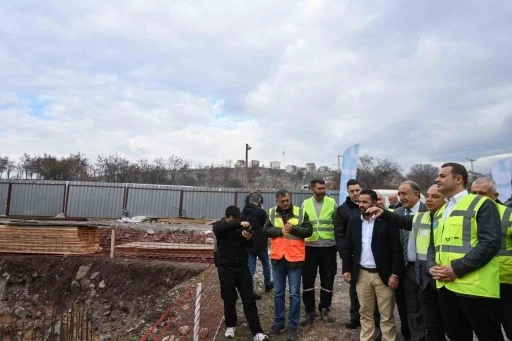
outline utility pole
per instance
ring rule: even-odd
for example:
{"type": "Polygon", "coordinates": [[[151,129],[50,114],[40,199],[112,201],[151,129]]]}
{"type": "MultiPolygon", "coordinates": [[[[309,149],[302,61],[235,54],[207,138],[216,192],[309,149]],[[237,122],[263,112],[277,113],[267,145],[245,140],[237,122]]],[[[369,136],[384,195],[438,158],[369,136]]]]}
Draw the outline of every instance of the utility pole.
{"type": "Polygon", "coordinates": [[[478,161],[476,160],[478,159],[467,158],[467,160],[471,162],[471,172],[474,173],[474,166],[473,168],[474,164],[473,165],[474,161],[478,161]]]}
{"type": "Polygon", "coordinates": [[[341,159],[342,155],[338,154],[338,161],[337,165],[338,167],[338,171],[341,172],[341,159]]]}
{"type": "Polygon", "coordinates": [[[245,160],[246,176],[246,181],[248,181],[248,151],[252,149],[253,148],[249,146],[247,142],[245,148],[245,160]]]}

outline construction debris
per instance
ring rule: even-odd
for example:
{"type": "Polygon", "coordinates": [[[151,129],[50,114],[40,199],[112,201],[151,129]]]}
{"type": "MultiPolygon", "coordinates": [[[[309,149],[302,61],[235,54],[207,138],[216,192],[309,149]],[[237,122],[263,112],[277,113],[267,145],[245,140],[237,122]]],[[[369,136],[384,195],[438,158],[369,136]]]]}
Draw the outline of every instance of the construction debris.
{"type": "Polygon", "coordinates": [[[151,242],[133,242],[116,246],[116,253],[121,254],[139,256],[143,257],[156,256],[160,258],[187,259],[194,259],[208,261],[213,259],[213,252],[214,248],[212,244],[181,244],[173,243],[151,242]]]}

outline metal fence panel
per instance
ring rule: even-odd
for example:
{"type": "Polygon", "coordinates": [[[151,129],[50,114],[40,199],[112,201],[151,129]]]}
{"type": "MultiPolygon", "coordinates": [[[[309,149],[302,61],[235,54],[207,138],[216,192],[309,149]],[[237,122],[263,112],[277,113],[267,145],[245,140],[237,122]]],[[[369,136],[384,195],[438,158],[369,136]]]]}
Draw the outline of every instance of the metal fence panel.
{"type": "Polygon", "coordinates": [[[63,202],[65,190],[65,185],[58,185],[48,184],[42,185],[38,184],[14,183],[12,189],[9,214],[12,215],[48,216],[54,216],[63,212],[63,202]]]}
{"type": "Polygon", "coordinates": [[[119,187],[105,187],[83,186],[69,186],[69,191],[67,209],[67,215],[71,217],[111,218],[116,218],[122,215],[124,192],[125,188],[119,187]]]}
{"type": "Polygon", "coordinates": [[[6,210],[8,194],[8,187],[9,185],[5,183],[0,183],[0,215],[4,215],[6,214],[6,210]]]}
{"type": "Polygon", "coordinates": [[[180,191],[169,190],[134,188],[129,188],[128,190],[127,209],[130,216],[145,216],[157,218],[172,217],[178,217],[179,215],[180,191]]]}
{"type": "Polygon", "coordinates": [[[234,204],[235,192],[199,192],[185,191],[183,197],[183,202],[184,216],[191,218],[211,218],[213,219],[223,217],[226,207],[234,204]]]}

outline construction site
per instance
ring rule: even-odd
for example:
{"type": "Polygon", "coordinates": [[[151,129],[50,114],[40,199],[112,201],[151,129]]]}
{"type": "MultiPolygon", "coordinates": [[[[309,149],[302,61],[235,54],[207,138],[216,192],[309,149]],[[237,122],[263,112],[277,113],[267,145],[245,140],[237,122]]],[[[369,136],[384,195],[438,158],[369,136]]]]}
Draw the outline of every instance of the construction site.
{"type": "MultiPolygon", "coordinates": [[[[202,218],[187,217],[185,212],[171,216],[133,216],[127,209],[129,188],[125,186],[119,198],[120,207],[113,207],[121,215],[114,219],[107,210],[118,198],[105,195],[115,186],[95,188],[82,184],[76,188],[86,191],[84,195],[72,197],[70,184],[26,183],[0,184],[0,194],[4,194],[4,213],[0,218],[0,340],[159,340],[170,341],[224,340],[223,305],[220,295],[217,272],[213,262],[214,235],[211,230],[211,223],[222,216],[224,207],[246,197],[235,193],[213,191],[196,193],[174,188],[145,188],[139,200],[145,204],[141,207],[131,209],[140,212],[154,202],[160,202],[160,207],[184,206],[183,196],[193,195],[197,206],[215,213],[203,218],[204,213],[194,213],[191,206],[187,207],[188,213],[202,218]],[[79,217],[70,215],[66,205],[79,208],[83,211],[97,213],[79,217]],[[166,194],[177,198],[177,203],[161,203],[166,194]]],[[[342,329],[342,322],[328,326],[313,326],[305,329],[301,336],[302,340],[357,340],[355,331],[342,329]],[[315,331],[322,327],[322,337],[315,331]]],[[[258,305],[262,325],[267,328],[273,323],[273,293],[265,293],[258,305]]],[[[340,277],[336,283],[340,289],[335,300],[340,322],[349,317],[346,306],[348,291],[340,277]]],[[[247,340],[252,338],[244,318],[240,303],[238,340],[247,340]]],[[[264,292],[261,265],[255,276],[256,291],[264,292]]],[[[264,193],[270,203],[274,193],[264,193]]],[[[296,199],[308,193],[295,193],[296,199]]]]}

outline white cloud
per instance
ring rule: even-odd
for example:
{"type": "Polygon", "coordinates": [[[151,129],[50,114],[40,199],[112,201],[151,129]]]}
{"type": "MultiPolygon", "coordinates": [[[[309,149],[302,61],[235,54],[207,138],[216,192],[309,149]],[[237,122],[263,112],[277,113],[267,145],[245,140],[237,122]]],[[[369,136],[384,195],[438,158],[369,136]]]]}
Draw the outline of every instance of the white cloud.
{"type": "Polygon", "coordinates": [[[490,7],[485,4],[456,1],[438,13],[420,3],[399,4],[387,1],[226,1],[221,4],[208,1],[98,1],[78,2],[53,0],[35,4],[25,1],[7,1],[0,4],[0,102],[0,154],[16,157],[24,152],[40,154],[45,152],[60,155],[81,150],[94,160],[97,154],[121,153],[134,160],[176,154],[198,163],[221,162],[226,159],[244,159],[245,142],[252,146],[251,157],[264,163],[281,158],[282,150],[286,150],[286,163],[301,165],[308,162],[334,167],[338,154],[347,146],[361,141],[361,152],[395,159],[406,168],[417,162],[464,161],[468,157],[481,158],[475,165],[476,170],[487,171],[492,161],[511,153],[512,101],[512,68],[508,60],[512,50],[507,32],[512,28],[507,15],[512,8],[512,4],[490,7]],[[34,116],[34,103],[45,102],[41,116],[34,116]]]}

